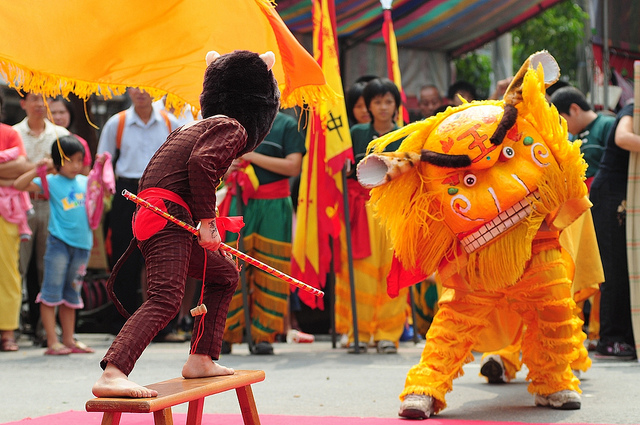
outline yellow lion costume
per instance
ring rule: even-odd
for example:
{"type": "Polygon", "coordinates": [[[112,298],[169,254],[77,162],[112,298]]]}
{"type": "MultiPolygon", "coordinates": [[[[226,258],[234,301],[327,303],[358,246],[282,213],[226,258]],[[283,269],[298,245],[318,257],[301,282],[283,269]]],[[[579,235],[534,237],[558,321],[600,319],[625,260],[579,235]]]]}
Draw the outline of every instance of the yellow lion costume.
{"type": "Polygon", "coordinates": [[[560,233],[590,207],[584,182],[586,166],[580,154],[579,143],[569,143],[566,123],[545,99],[545,89],[559,78],[559,69],[553,57],[545,51],[530,56],[513,80],[502,101],[483,101],[464,104],[375,140],[369,147],[372,152],[358,166],[358,179],[363,186],[371,188],[371,201],[377,215],[390,234],[397,259],[389,279],[389,295],[397,292],[398,287],[414,283],[422,276],[437,272],[445,290],[440,300],[439,309],[427,334],[427,341],[419,363],[408,371],[399,415],[409,418],[426,418],[446,407],[445,394],[451,390],[453,379],[462,374],[462,366],[473,359],[472,351],[494,351],[511,344],[523,328],[522,361],[528,366],[529,392],[535,395],[535,404],[563,409],[580,409],[579,382],[571,368],[586,370],[590,364],[583,342],[585,338],[573,299],[567,256],[563,255],[558,239],[560,233]],[[403,137],[407,137],[395,153],[383,153],[386,145],[403,137]]]}

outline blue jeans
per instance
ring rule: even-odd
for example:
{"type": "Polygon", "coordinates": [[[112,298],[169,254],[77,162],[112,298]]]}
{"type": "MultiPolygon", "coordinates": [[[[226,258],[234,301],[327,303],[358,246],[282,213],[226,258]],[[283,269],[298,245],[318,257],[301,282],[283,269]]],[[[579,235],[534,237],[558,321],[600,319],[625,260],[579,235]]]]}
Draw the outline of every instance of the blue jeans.
{"type": "Polygon", "coordinates": [[[64,304],[71,308],[81,309],[84,305],[81,296],[82,284],[90,254],[89,250],[72,247],[49,233],[44,259],[44,275],[42,287],[36,301],[49,306],[64,304]]]}

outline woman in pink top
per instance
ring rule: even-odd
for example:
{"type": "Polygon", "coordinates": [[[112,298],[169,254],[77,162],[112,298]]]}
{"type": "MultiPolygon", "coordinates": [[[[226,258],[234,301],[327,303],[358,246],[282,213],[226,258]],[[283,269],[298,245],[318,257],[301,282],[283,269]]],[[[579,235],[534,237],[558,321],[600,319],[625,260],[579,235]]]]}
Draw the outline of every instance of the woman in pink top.
{"type": "MultiPolygon", "coordinates": [[[[17,351],[19,348],[16,342],[14,333],[19,325],[19,314],[22,303],[22,282],[18,267],[20,239],[18,221],[13,220],[14,210],[7,198],[0,196],[0,331],[0,352],[11,351],[17,351]]],[[[17,148],[18,154],[15,159],[10,159],[0,164],[0,181],[6,181],[12,184],[13,180],[33,166],[27,160],[23,144],[19,134],[10,126],[0,123],[0,151],[5,151],[17,148]]],[[[0,114],[2,107],[2,99],[0,95],[0,114]]]]}
{"type": "MultiPolygon", "coordinates": [[[[61,126],[71,131],[70,128],[74,117],[73,110],[69,101],[61,97],[57,97],[48,101],[49,110],[54,124],[61,126]]],[[[86,154],[84,157],[84,162],[81,174],[88,175],[91,169],[92,161],[92,157],[90,149],[86,140],[76,134],[72,133],[81,143],[84,147],[86,154]]]]}

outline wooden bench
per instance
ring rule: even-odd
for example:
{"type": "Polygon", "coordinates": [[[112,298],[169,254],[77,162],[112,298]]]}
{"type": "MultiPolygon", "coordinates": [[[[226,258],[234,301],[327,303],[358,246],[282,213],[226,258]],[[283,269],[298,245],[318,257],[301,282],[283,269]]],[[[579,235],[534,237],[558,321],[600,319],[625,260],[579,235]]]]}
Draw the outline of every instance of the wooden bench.
{"type": "Polygon", "coordinates": [[[265,380],[265,371],[255,370],[236,370],[234,375],[192,379],[177,378],[145,386],[158,392],[158,396],[150,398],[97,398],[87,401],[85,408],[89,412],[104,412],[101,425],[119,425],[122,412],[141,413],[154,413],[154,425],[173,425],[172,406],[189,402],[186,425],[201,425],[205,397],[233,389],[236,391],[243,419],[245,425],[259,425],[260,423],[252,391],[251,384],[265,380]]]}

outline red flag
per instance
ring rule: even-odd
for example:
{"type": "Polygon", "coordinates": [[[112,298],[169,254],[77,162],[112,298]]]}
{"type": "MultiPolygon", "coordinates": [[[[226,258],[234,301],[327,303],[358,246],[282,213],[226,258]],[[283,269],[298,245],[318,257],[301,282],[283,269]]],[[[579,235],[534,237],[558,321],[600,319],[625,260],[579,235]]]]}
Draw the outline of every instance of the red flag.
{"type": "MultiPolygon", "coordinates": [[[[339,234],[344,215],[343,210],[343,187],[340,173],[347,159],[354,160],[340,74],[335,35],[335,25],[333,17],[333,0],[314,0],[313,7],[314,43],[314,57],[322,69],[328,84],[341,98],[337,101],[330,102],[321,101],[312,106],[306,140],[307,154],[304,158],[300,184],[295,234],[292,249],[292,275],[310,285],[320,289],[324,288],[331,259],[330,237],[337,238],[339,234]]],[[[324,308],[323,300],[302,291],[298,294],[303,302],[313,308],[324,308]]]]}
{"type": "MultiPolygon", "coordinates": [[[[397,43],[393,27],[392,17],[390,8],[385,8],[383,12],[384,18],[383,26],[382,30],[387,52],[387,66],[388,78],[394,81],[400,92],[403,104],[406,105],[407,100],[402,85],[398,59],[397,43]]],[[[399,114],[398,125],[400,126],[409,123],[409,114],[407,109],[401,105],[399,108],[399,114]]]]}

